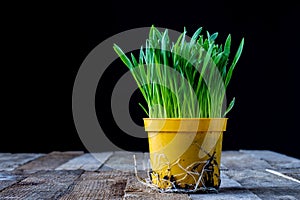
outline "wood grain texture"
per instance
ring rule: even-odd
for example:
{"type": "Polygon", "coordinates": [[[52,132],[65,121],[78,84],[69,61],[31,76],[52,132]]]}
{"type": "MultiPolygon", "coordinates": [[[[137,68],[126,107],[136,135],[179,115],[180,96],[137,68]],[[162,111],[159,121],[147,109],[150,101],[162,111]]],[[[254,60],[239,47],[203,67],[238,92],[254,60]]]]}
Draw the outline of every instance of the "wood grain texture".
{"type": "Polygon", "coordinates": [[[221,185],[219,191],[219,193],[215,194],[191,194],[190,197],[193,200],[198,200],[202,199],[209,200],[237,200],[241,199],[242,200],[260,200],[260,198],[256,195],[251,192],[236,181],[232,179],[231,179],[226,175],[223,173],[221,173],[221,185]]]}
{"type": "Polygon", "coordinates": [[[138,172],[140,177],[147,177],[147,170],[149,167],[149,154],[140,152],[106,152],[95,154],[97,159],[89,154],[83,154],[83,152],[53,152],[47,155],[37,154],[20,154],[0,153],[0,199],[117,199],[133,200],[135,199],[184,200],[189,199],[196,200],[200,199],[217,200],[224,199],[228,200],[241,199],[247,200],[250,199],[300,199],[300,160],[274,152],[268,151],[242,150],[240,151],[225,151],[222,156],[221,181],[221,186],[218,194],[189,194],[167,193],[160,193],[149,188],[137,181],[134,172],[134,162],[133,155],[135,155],[138,172]]]}
{"type": "Polygon", "coordinates": [[[15,173],[17,172],[11,171],[0,171],[0,191],[1,191],[6,188],[20,181],[21,180],[22,180],[27,177],[26,175],[15,173]]]}
{"type": "Polygon", "coordinates": [[[269,198],[270,199],[286,199],[286,196],[293,197],[290,199],[300,199],[300,184],[273,174],[267,172],[262,170],[254,170],[246,169],[238,171],[236,170],[231,170],[224,172],[227,175],[232,179],[236,181],[242,185],[242,186],[258,196],[263,199],[269,198]]]}
{"type": "Polygon", "coordinates": [[[147,157],[147,153],[146,156],[141,152],[128,152],[116,151],[118,152],[114,152],[112,156],[110,156],[110,157],[103,167],[100,168],[100,171],[120,170],[123,171],[134,172],[134,154],[136,159],[137,165],[137,169],[140,170],[145,170],[146,165],[145,162],[146,162],[144,158],[147,157]]]}
{"type": "Polygon", "coordinates": [[[187,194],[166,193],[160,193],[157,191],[155,191],[139,182],[137,180],[135,177],[132,177],[128,179],[125,190],[124,200],[139,200],[143,199],[156,200],[158,199],[163,200],[186,200],[190,199],[187,194]]]}
{"type": "Polygon", "coordinates": [[[86,171],[94,171],[100,168],[109,158],[113,153],[111,152],[105,152],[103,153],[94,153],[92,154],[88,153],[72,159],[56,168],[56,170],[71,170],[82,169],[86,171]]]}
{"type": "Polygon", "coordinates": [[[295,158],[284,155],[279,153],[266,150],[240,150],[239,152],[247,154],[265,161],[269,163],[273,168],[278,168],[276,169],[282,168],[289,169],[294,168],[299,169],[300,167],[300,160],[295,158]]]}
{"type": "Polygon", "coordinates": [[[0,154],[0,171],[4,171],[3,170],[7,171],[11,171],[22,165],[35,159],[42,156],[44,154],[40,154],[22,153],[18,153],[14,154],[8,153],[4,153],[0,154]]]}
{"type": "Polygon", "coordinates": [[[237,151],[227,151],[223,153],[221,159],[221,163],[228,169],[237,169],[241,170],[246,169],[260,169],[273,168],[267,161],[263,160],[258,157],[254,155],[241,152],[237,151]]]}
{"type": "Polygon", "coordinates": [[[52,152],[46,155],[34,160],[33,161],[26,164],[17,168],[17,170],[24,171],[31,173],[42,170],[53,170],[64,163],[75,157],[79,156],[83,154],[83,152],[77,152],[73,151],[75,152],[52,152]]]}
{"type": "Polygon", "coordinates": [[[32,174],[23,180],[5,189],[0,192],[0,199],[33,199],[31,200],[40,199],[55,199],[59,197],[63,192],[67,190],[70,185],[80,176],[83,171],[82,170],[64,171],[57,171],[53,170],[51,171],[40,171],[36,173],[32,174]]]}
{"type": "Polygon", "coordinates": [[[281,169],[277,170],[278,172],[283,173],[283,174],[291,177],[296,179],[300,181],[300,168],[292,168],[288,169],[281,169]]]}
{"type": "Polygon", "coordinates": [[[122,199],[127,180],[129,176],[133,176],[130,174],[118,171],[104,171],[100,172],[86,172],[70,187],[68,191],[64,193],[60,200],[87,199],[111,199],[113,200],[118,199],[122,199]]]}
{"type": "Polygon", "coordinates": [[[190,199],[188,195],[186,194],[168,193],[146,193],[134,192],[132,193],[126,193],[124,197],[124,200],[140,200],[144,199],[151,200],[188,200],[190,199]]]}

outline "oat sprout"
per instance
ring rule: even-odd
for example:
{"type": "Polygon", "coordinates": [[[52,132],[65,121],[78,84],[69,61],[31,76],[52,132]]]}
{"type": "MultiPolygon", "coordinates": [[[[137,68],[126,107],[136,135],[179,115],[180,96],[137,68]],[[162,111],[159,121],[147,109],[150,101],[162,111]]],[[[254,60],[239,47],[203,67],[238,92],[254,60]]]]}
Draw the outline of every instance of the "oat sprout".
{"type": "Polygon", "coordinates": [[[206,35],[201,35],[202,27],[195,32],[190,41],[186,41],[186,28],[175,43],[170,41],[167,28],[163,33],[153,26],[152,26],[149,33],[149,37],[146,41],[145,48],[141,47],[138,59],[131,52],[130,59],[115,43],[113,48],[131,72],[148,106],[140,105],[149,118],[216,118],[223,117],[231,110],[236,100],[233,98],[226,111],[224,108],[225,93],[232,76],[233,71],[242,53],[244,42],[243,38],[234,57],[229,66],[229,57],[231,46],[231,35],[229,34],[225,42],[224,46],[215,43],[218,33],[210,35],[208,31],[206,35]],[[190,98],[194,96],[197,98],[190,98]]]}

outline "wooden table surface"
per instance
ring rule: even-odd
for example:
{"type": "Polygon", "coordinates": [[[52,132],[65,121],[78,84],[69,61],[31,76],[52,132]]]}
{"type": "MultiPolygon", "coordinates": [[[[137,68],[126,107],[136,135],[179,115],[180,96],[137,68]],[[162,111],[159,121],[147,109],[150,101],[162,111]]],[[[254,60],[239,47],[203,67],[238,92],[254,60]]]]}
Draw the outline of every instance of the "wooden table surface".
{"type": "Polygon", "coordinates": [[[220,190],[218,194],[189,194],[167,193],[160,193],[149,188],[138,182],[134,174],[134,169],[133,154],[136,154],[137,166],[140,175],[145,175],[148,167],[148,161],[149,153],[133,152],[108,152],[93,154],[93,155],[81,152],[54,152],[47,154],[36,154],[20,153],[16,154],[4,153],[0,153],[0,199],[102,199],[123,199],[130,200],[139,199],[180,200],[191,199],[196,200],[205,199],[209,200],[220,199],[228,200],[235,199],[267,199],[274,200],[278,199],[282,200],[287,199],[289,200],[300,199],[300,160],[274,152],[268,151],[250,151],[242,150],[238,151],[224,151],[222,155],[221,177],[222,181],[220,190]]]}

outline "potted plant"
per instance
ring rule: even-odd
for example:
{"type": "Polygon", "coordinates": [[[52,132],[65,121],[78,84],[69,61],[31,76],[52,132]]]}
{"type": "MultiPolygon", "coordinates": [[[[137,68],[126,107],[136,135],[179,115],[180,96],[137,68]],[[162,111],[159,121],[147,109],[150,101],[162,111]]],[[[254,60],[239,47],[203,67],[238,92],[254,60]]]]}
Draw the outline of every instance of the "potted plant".
{"type": "Polygon", "coordinates": [[[224,46],[214,43],[219,33],[201,35],[202,28],[198,29],[188,42],[186,38],[186,29],[180,36],[175,43],[171,43],[167,29],[161,33],[156,27],[152,26],[149,33],[145,48],[141,47],[138,59],[131,53],[131,59],[115,44],[114,49],[121,59],[130,70],[143,96],[147,102],[147,106],[140,105],[149,118],[144,118],[145,129],[148,133],[151,170],[151,184],[163,191],[187,191],[212,190],[217,191],[220,185],[220,164],[223,133],[226,129],[227,120],[226,115],[232,108],[235,102],[234,97],[226,110],[226,89],[229,83],[234,69],[241,55],[244,43],[243,38],[232,61],[229,66],[229,58],[231,42],[231,37],[229,33],[224,46]]]}

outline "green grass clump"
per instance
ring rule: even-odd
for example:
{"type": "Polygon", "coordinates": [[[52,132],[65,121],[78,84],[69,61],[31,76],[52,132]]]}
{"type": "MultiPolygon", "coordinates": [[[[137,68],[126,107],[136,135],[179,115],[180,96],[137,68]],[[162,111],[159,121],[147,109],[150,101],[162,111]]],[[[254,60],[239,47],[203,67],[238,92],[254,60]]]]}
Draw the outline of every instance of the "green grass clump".
{"type": "Polygon", "coordinates": [[[147,103],[147,107],[141,106],[146,113],[151,118],[215,118],[224,117],[232,108],[236,99],[234,97],[226,110],[224,107],[226,90],[231,78],[234,69],[241,55],[244,43],[243,38],[234,57],[229,66],[229,58],[231,43],[231,35],[229,34],[224,45],[219,45],[215,43],[218,33],[201,35],[202,28],[198,29],[189,41],[186,40],[186,29],[180,36],[175,43],[171,42],[168,33],[167,28],[163,33],[153,26],[150,29],[149,37],[146,41],[145,48],[141,47],[138,59],[131,53],[130,58],[115,44],[113,48],[125,64],[130,70],[141,92],[147,103]]]}

